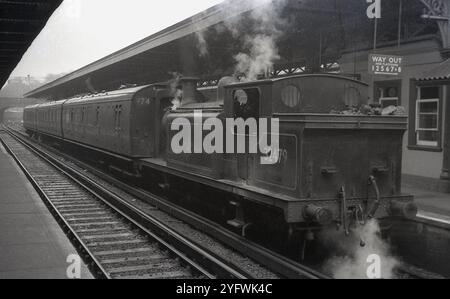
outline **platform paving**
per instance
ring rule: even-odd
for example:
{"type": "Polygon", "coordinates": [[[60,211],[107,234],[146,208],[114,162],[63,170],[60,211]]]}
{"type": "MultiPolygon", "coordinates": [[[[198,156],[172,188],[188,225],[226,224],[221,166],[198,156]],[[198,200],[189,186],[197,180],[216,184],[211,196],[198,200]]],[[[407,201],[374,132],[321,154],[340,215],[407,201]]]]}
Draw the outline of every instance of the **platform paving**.
{"type": "Polygon", "coordinates": [[[436,192],[420,189],[410,185],[403,185],[403,193],[410,194],[414,195],[415,201],[419,207],[419,215],[424,217],[439,220],[443,220],[450,223],[450,193],[442,193],[436,192]]]}
{"type": "MultiPolygon", "coordinates": [[[[64,233],[41,199],[20,169],[0,144],[0,279],[67,279],[67,270],[69,266],[67,259],[69,255],[78,254],[64,233]]],[[[81,279],[87,279],[93,278],[86,266],[82,263],[81,272],[81,279]]]]}

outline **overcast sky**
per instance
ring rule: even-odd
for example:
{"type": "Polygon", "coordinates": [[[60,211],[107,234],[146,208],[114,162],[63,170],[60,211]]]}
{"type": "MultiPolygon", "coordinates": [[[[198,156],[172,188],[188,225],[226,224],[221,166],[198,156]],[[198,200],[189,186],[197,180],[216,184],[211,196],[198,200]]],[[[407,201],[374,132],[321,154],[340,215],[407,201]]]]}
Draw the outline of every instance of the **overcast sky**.
{"type": "Polygon", "coordinates": [[[219,3],[224,0],[65,0],[51,18],[44,29],[34,42],[12,74],[12,76],[25,76],[29,75],[41,78],[51,73],[56,74],[75,70],[129,45],[180,21],[219,3]]]}

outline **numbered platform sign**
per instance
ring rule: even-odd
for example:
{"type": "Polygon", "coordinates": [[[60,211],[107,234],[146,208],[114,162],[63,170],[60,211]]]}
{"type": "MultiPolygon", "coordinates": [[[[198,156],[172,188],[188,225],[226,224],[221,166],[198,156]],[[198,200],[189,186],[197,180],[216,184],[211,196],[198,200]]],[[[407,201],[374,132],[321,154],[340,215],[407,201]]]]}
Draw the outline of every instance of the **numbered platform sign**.
{"type": "Polygon", "coordinates": [[[397,76],[402,73],[404,58],[400,56],[387,55],[375,54],[369,54],[369,73],[375,75],[388,75],[397,76]]]}

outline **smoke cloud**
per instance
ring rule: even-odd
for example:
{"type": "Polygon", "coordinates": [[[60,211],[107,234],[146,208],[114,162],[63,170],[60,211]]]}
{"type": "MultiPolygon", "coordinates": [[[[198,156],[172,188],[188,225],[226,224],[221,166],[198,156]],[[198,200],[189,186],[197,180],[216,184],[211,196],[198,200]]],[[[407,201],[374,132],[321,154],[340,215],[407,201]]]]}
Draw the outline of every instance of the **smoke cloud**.
{"type": "Polygon", "coordinates": [[[208,55],[209,53],[208,49],[208,45],[205,36],[205,31],[203,30],[201,30],[196,32],[197,44],[197,49],[199,50],[201,58],[202,57],[204,57],[208,55]]]}
{"type": "MultiPolygon", "coordinates": [[[[244,32],[250,32],[243,36],[244,43],[243,43],[245,50],[237,54],[234,58],[236,62],[235,73],[244,74],[246,80],[250,81],[258,79],[258,75],[264,74],[273,68],[275,62],[280,58],[277,43],[282,34],[281,28],[285,25],[280,13],[283,6],[284,1],[277,1],[262,0],[254,2],[260,5],[249,14],[254,27],[244,32]]],[[[226,24],[231,31],[236,37],[241,32],[233,22],[227,22],[226,24]]]]}
{"type": "Polygon", "coordinates": [[[274,38],[272,36],[260,35],[246,38],[246,43],[250,49],[248,54],[246,53],[239,53],[234,58],[237,63],[236,68],[235,66],[236,73],[241,73],[245,75],[245,79],[249,81],[257,80],[259,74],[263,74],[274,67],[274,61],[280,59],[274,38]]]}
{"type": "MultiPolygon", "coordinates": [[[[281,18],[281,12],[286,4],[284,0],[249,0],[244,3],[237,1],[228,1],[223,4],[222,13],[223,23],[213,28],[217,34],[221,34],[224,30],[228,30],[236,41],[239,41],[241,46],[240,51],[233,57],[235,62],[235,74],[245,77],[242,79],[249,81],[258,79],[259,75],[265,74],[272,69],[276,61],[280,59],[277,43],[282,35],[284,26],[287,26],[287,22],[281,18]],[[252,8],[249,12],[242,14],[242,6],[252,8]]],[[[209,55],[207,37],[208,30],[204,28],[195,28],[196,45],[202,57],[209,55]]]]}
{"type": "Polygon", "coordinates": [[[171,93],[172,98],[173,96],[172,105],[172,110],[174,111],[178,109],[181,106],[183,93],[181,89],[179,88],[180,84],[180,79],[182,78],[182,74],[180,73],[174,72],[170,74],[172,78],[169,82],[170,89],[171,93]]]}
{"type": "Polygon", "coordinates": [[[195,33],[196,45],[201,57],[206,57],[209,53],[208,46],[206,38],[206,33],[207,29],[203,28],[198,25],[203,18],[205,17],[204,13],[200,13],[200,14],[196,16],[193,20],[193,28],[195,33]]]}
{"type": "Polygon", "coordinates": [[[381,238],[381,230],[379,224],[376,220],[371,220],[365,225],[359,227],[353,231],[351,236],[347,237],[342,235],[337,236],[336,231],[326,231],[321,234],[320,238],[330,249],[333,248],[336,252],[335,256],[328,260],[325,264],[324,269],[327,273],[331,273],[335,279],[364,279],[373,278],[368,276],[368,271],[372,261],[368,261],[368,258],[376,254],[380,259],[380,273],[382,279],[390,279],[395,278],[395,270],[401,264],[391,253],[390,245],[381,238]],[[361,243],[364,243],[365,247],[361,247],[361,243]]]}

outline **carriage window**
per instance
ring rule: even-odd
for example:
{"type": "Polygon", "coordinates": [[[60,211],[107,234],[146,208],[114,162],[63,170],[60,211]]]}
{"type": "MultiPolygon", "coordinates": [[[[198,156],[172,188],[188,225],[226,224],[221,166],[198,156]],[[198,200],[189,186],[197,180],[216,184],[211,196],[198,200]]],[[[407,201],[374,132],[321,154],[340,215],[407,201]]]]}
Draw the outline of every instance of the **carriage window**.
{"type": "Polygon", "coordinates": [[[121,128],[121,121],[122,109],[122,105],[119,106],[118,119],[118,128],[121,128]]]}
{"type": "Polygon", "coordinates": [[[234,109],[234,118],[241,118],[245,119],[252,118],[258,119],[259,117],[260,93],[258,89],[255,88],[251,89],[242,89],[233,91],[234,109]]]}
{"type": "Polygon", "coordinates": [[[301,95],[299,89],[295,86],[291,85],[284,88],[283,89],[281,93],[282,102],[288,107],[293,108],[297,107],[300,103],[301,98],[300,97],[301,95]]]}
{"type": "Polygon", "coordinates": [[[96,109],[96,116],[95,125],[98,126],[99,124],[100,109],[99,105],[96,109]]]}
{"type": "Polygon", "coordinates": [[[115,115],[115,125],[116,129],[120,129],[121,127],[121,119],[122,109],[122,105],[118,105],[114,107],[115,115]]]}

